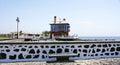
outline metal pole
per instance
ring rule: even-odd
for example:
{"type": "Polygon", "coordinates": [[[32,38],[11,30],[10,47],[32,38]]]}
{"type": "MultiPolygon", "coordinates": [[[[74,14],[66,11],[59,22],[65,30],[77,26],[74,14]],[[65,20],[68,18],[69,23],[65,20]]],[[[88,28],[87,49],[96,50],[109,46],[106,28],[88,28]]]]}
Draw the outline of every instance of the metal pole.
{"type": "Polygon", "coordinates": [[[19,23],[20,21],[18,16],[16,20],[17,22],[17,40],[19,37],[19,23]]]}
{"type": "Polygon", "coordinates": [[[19,22],[17,20],[17,40],[19,37],[19,22]]]}

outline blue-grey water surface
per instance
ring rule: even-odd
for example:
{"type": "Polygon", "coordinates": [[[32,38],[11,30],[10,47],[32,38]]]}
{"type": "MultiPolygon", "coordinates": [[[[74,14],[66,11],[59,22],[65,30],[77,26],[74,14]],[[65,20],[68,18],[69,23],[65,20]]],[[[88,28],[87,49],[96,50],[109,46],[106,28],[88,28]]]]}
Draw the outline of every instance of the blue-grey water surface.
{"type": "Polygon", "coordinates": [[[109,39],[113,39],[118,41],[119,39],[120,41],[120,37],[118,36],[108,36],[110,37],[106,36],[107,37],[103,36],[105,37],[99,36],[82,36],[78,38],[83,39],[93,39],[91,40],[98,39],[102,40],[109,39]]]}

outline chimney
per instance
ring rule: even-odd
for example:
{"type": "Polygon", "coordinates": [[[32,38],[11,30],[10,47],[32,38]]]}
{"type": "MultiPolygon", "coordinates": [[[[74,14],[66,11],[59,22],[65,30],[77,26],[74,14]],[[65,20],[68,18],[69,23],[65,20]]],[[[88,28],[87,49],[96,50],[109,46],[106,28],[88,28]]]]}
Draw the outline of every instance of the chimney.
{"type": "Polygon", "coordinates": [[[64,21],[66,21],[65,17],[63,20],[64,21]]]}
{"type": "Polygon", "coordinates": [[[54,16],[54,24],[56,24],[56,16],[54,16]]]}

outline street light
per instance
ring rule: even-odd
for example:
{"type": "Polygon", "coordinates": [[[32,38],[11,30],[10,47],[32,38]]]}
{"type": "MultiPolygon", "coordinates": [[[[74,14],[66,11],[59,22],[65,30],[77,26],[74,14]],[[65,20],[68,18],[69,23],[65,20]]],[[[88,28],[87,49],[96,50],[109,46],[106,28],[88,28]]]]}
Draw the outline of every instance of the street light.
{"type": "Polygon", "coordinates": [[[17,22],[17,40],[19,37],[19,23],[20,21],[18,16],[16,20],[17,22]]]}

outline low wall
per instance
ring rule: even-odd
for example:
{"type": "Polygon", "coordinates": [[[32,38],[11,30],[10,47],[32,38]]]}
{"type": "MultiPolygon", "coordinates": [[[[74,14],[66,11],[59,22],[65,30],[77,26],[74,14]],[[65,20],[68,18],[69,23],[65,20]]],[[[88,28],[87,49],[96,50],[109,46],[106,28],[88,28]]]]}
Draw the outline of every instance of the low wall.
{"type": "Polygon", "coordinates": [[[9,62],[26,61],[52,61],[57,59],[55,58],[49,58],[49,54],[78,54],[78,56],[76,57],[71,57],[68,59],[73,60],[85,59],[98,58],[107,58],[116,57],[120,57],[120,42],[118,41],[101,42],[88,42],[72,41],[68,42],[66,41],[64,42],[60,41],[62,42],[58,42],[54,41],[56,42],[0,42],[0,62],[9,62]]]}

